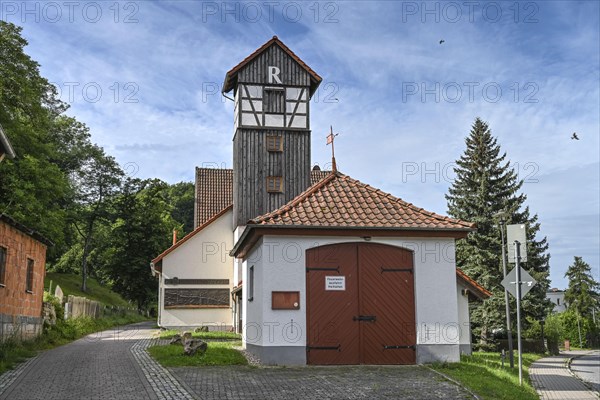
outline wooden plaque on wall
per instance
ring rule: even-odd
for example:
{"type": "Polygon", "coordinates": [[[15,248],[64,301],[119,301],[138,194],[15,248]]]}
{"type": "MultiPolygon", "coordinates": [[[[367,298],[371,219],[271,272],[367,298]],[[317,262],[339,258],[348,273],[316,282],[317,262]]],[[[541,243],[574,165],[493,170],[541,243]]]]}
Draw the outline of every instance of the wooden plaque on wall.
{"type": "Polygon", "coordinates": [[[214,307],[218,308],[222,307],[225,308],[229,307],[229,289],[164,289],[164,306],[166,309],[171,308],[209,308],[214,307]]]}
{"type": "Polygon", "coordinates": [[[272,291],[272,310],[300,310],[300,293],[296,291],[292,292],[290,291],[272,291]]]}

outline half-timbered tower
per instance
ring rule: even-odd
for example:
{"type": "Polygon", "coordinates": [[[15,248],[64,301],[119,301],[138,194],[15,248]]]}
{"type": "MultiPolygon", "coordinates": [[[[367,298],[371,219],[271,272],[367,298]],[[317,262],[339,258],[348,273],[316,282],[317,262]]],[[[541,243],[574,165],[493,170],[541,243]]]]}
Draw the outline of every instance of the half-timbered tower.
{"type": "Polygon", "coordinates": [[[406,364],[459,361],[461,352],[470,353],[469,300],[487,298],[491,294],[455,266],[455,240],[465,237],[476,228],[474,224],[432,213],[341,173],[334,167],[333,171],[311,170],[309,101],[321,81],[320,77],[277,38],[273,37],[226,74],[222,93],[232,93],[235,104],[233,149],[233,170],[197,168],[196,173],[196,229],[153,260],[150,267],[159,278],[159,325],[170,328],[209,327],[213,329],[232,329],[243,334],[242,346],[264,364],[288,365],[317,364],[406,364]]]}
{"type": "Polygon", "coordinates": [[[227,73],[222,92],[227,93],[233,90],[235,105],[233,151],[233,166],[234,226],[244,226],[248,220],[280,207],[310,186],[310,139],[309,101],[322,80],[317,74],[275,36],[227,73]]]}

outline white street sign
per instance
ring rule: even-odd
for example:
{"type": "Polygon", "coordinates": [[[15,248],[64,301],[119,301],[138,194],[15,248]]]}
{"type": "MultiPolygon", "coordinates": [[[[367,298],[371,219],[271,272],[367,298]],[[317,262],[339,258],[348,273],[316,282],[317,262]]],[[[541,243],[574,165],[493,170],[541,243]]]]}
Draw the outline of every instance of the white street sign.
{"type": "MultiPolygon", "coordinates": [[[[521,268],[521,299],[534,287],[537,282],[525,269],[521,268]]],[[[516,267],[511,271],[510,271],[501,283],[512,296],[516,298],[517,297],[516,278],[516,267]]]]}
{"type": "Polygon", "coordinates": [[[326,276],[325,279],[325,290],[328,291],[345,291],[345,276],[326,276]]]}
{"type": "Polygon", "coordinates": [[[515,263],[515,241],[518,241],[520,244],[520,252],[521,262],[527,262],[526,230],[526,224],[512,224],[506,226],[507,233],[508,259],[508,263],[515,263]]]}

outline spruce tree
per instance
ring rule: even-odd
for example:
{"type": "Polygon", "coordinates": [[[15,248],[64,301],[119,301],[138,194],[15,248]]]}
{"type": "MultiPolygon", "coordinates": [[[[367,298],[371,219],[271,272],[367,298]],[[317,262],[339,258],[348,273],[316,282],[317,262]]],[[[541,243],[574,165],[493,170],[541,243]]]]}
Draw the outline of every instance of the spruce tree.
{"type": "MultiPolygon", "coordinates": [[[[549,260],[547,239],[536,238],[540,228],[537,215],[531,215],[529,208],[525,205],[526,195],[521,191],[523,184],[518,175],[485,122],[477,117],[466,140],[466,149],[463,154],[456,162],[455,172],[456,176],[446,196],[448,203],[448,214],[453,217],[477,223],[477,231],[470,233],[467,238],[459,240],[456,247],[456,262],[458,266],[494,294],[488,299],[473,306],[471,316],[474,332],[480,335],[482,343],[487,343],[495,331],[504,330],[506,323],[503,280],[501,233],[498,222],[493,216],[502,210],[510,216],[506,224],[527,224],[527,250],[528,262],[521,265],[539,282],[522,300],[523,322],[527,316],[537,320],[542,319],[552,305],[546,298],[546,292],[549,286],[548,273],[549,260]]],[[[514,298],[510,297],[511,301],[511,314],[516,313],[514,298]]],[[[506,267],[509,271],[515,266],[509,263],[506,267]]]]}
{"type": "Polygon", "coordinates": [[[591,268],[581,257],[575,256],[573,264],[569,266],[565,276],[569,281],[568,288],[565,293],[565,301],[570,309],[574,310],[580,316],[586,318],[592,318],[594,312],[600,308],[600,299],[599,294],[600,284],[592,277],[591,268]]]}

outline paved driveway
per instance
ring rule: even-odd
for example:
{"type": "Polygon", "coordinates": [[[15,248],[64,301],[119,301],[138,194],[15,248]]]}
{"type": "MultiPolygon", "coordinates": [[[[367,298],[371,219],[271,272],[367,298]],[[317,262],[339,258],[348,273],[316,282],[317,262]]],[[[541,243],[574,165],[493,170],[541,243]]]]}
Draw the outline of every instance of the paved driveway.
{"type": "Polygon", "coordinates": [[[307,400],[316,399],[320,400],[327,399],[468,399],[473,397],[463,389],[447,381],[437,374],[424,367],[406,366],[354,366],[350,367],[296,367],[292,368],[220,367],[186,368],[174,368],[170,370],[179,380],[183,381],[202,399],[283,399],[287,400],[298,399],[307,400]]]}
{"type": "Polygon", "coordinates": [[[13,370],[0,376],[0,400],[105,400],[139,400],[243,399],[424,399],[461,399],[472,398],[467,392],[424,367],[374,367],[370,366],[338,367],[266,368],[232,366],[227,367],[176,368],[167,370],[156,363],[144,349],[152,343],[150,338],[155,331],[152,323],[143,323],[98,333],[66,345],[44,352],[13,370]]]}

